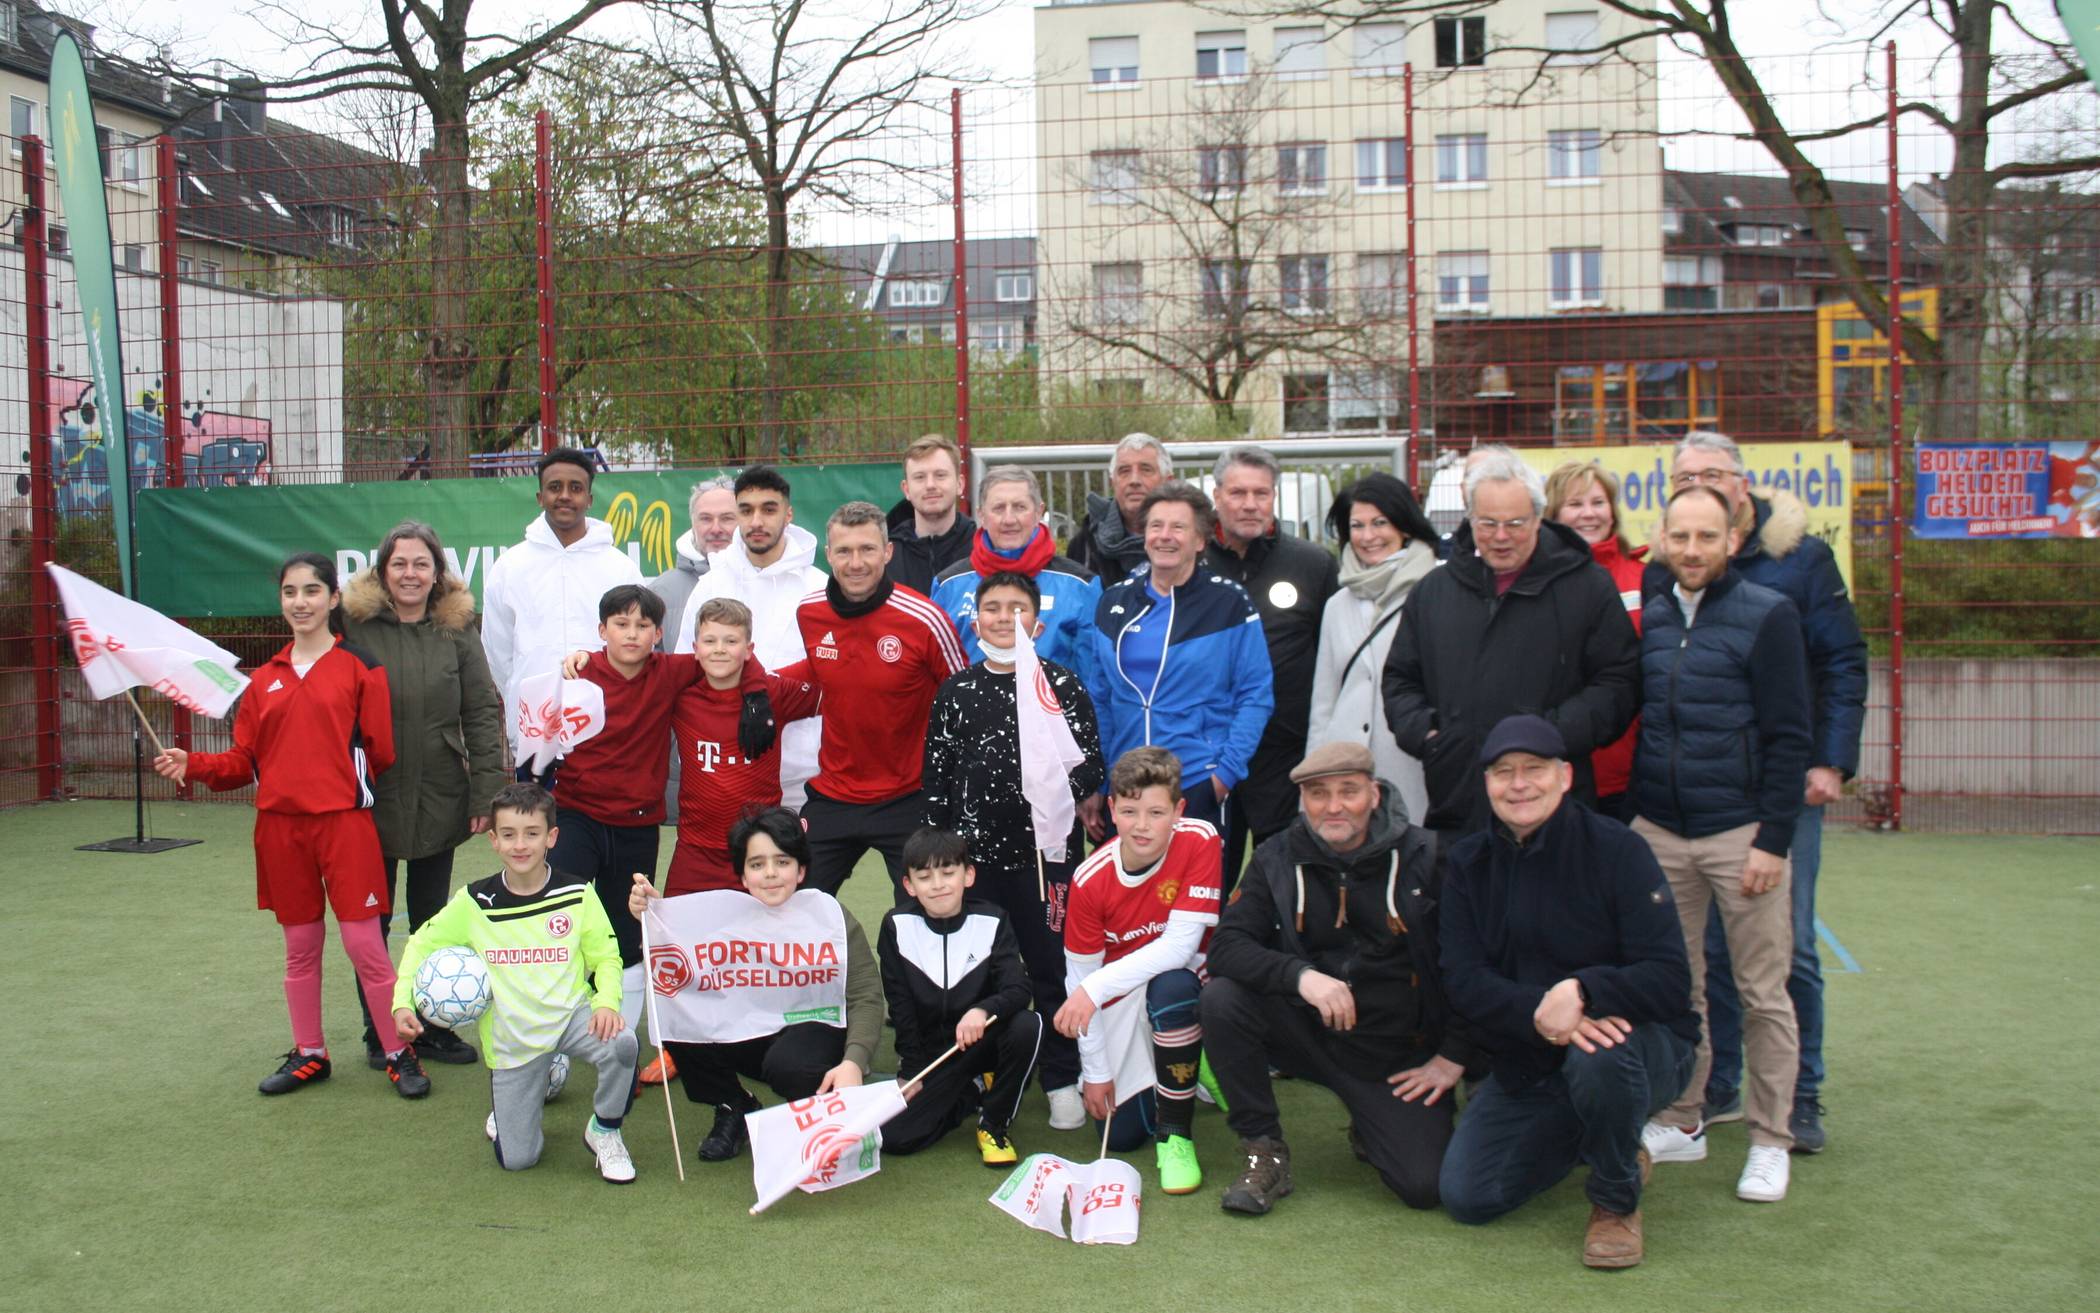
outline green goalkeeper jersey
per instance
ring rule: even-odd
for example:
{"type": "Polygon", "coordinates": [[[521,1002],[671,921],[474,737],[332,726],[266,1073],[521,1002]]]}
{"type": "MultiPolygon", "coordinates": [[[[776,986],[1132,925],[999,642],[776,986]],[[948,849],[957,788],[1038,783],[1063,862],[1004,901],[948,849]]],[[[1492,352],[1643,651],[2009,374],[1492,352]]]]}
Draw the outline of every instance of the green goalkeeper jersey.
{"type": "Polygon", "coordinates": [[[621,960],[613,930],[591,883],[550,870],[546,886],[531,896],[510,891],[500,872],[463,888],[409,939],[399,966],[393,1007],[412,1008],[413,981],[422,962],[435,950],[454,945],[474,949],[488,966],[493,1002],[478,1024],[485,1063],[492,1069],[514,1068],[554,1049],[579,1004],[618,1011],[622,1005],[621,960]]]}

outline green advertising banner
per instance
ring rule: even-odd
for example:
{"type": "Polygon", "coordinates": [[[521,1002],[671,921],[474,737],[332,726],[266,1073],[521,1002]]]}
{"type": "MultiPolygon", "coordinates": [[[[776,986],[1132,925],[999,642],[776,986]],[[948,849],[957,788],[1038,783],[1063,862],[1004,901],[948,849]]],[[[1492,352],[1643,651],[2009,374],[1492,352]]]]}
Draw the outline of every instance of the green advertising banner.
{"type": "MultiPolygon", "coordinates": [[[[367,566],[381,538],[401,520],[419,520],[437,528],[449,568],[469,585],[479,602],[487,568],[501,552],[518,543],[537,512],[535,480],[529,476],[349,484],[147,489],[138,497],[139,600],[170,616],[195,618],[276,614],[275,572],[284,557],[301,550],[333,556],[344,579],[367,566]]],[[[647,578],[670,569],[676,537],[689,529],[688,500],[692,487],[724,471],[600,473],[595,482],[591,515],[604,520],[647,578]]],[[[823,523],[838,505],[864,499],[886,508],[897,500],[902,471],[900,464],[789,467],[796,521],[821,538],[823,523]]]]}
{"type": "Polygon", "coordinates": [[[106,192],[96,128],[83,59],[73,35],[61,31],[53,45],[48,91],[48,112],[60,197],[71,238],[71,249],[97,410],[102,431],[122,592],[135,598],[131,450],[127,440],[117,298],[106,192]]]}
{"type": "Polygon", "coordinates": [[[2088,77],[2096,89],[2100,89],[2100,0],[2055,0],[2059,15],[2075,47],[2084,61],[2088,77]]]}

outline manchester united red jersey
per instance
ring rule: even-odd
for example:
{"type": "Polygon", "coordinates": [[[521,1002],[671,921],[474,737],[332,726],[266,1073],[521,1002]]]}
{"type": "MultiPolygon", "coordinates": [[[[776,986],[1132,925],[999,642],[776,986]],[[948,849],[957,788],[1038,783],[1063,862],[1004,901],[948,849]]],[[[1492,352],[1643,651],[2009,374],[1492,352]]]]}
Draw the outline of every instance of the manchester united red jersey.
{"type": "MultiPolygon", "coordinates": [[[[1083,957],[1101,953],[1106,966],[1134,952],[1161,934],[1170,920],[1193,921],[1205,926],[1204,948],[1221,910],[1221,839],[1209,823],[1185,818],[1177,822],[1165,854],[1149,873],[1134,878],[1123,869],[1120,842],[1110,842],[1094,852],[1073,876],[1065,932],[1066,951],[1083,957]]],[[[1190,967],[1200,967],[1203,958],[1200,950],[1190,967]]]]}

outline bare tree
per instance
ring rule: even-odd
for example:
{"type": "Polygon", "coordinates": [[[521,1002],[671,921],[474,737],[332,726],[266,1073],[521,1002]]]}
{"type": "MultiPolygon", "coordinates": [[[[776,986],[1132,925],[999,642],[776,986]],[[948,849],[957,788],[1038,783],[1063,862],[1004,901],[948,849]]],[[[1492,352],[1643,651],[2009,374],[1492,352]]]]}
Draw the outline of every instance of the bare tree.
{"type": "Polygon", "coordinates": [[[761,395],[761,443],[767,456],[780,455],[792,366],[790,319],[796,217],[806,202],[845,208],[871,208],[916,167],[907,138],[928,128],[908,110],[928,97],[933,84],[969,80],[971,62],[950,38],[956,27],[991,10],[996,0],[880,0],[873,6],[806,0],[650,0],[656,31],[655,53],[668,89],[690,104],[667,103],[667,112],[695,112],[718,133],[720,181],[756,195],[764,207],[764,365],[761,395]]]}

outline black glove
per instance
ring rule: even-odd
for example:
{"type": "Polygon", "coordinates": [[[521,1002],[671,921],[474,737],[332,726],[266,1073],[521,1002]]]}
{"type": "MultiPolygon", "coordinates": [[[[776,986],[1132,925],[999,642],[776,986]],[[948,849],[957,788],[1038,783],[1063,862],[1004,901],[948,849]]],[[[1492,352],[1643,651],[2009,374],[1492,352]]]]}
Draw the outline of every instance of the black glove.
{"type": "Polygon", "coordinates": [[[745,761],[752,762],[763,756],[774,744],[777,738],[777,728],[769,693],[764,689],[744,694],[738,732],[738,742],[745,761]]]}

